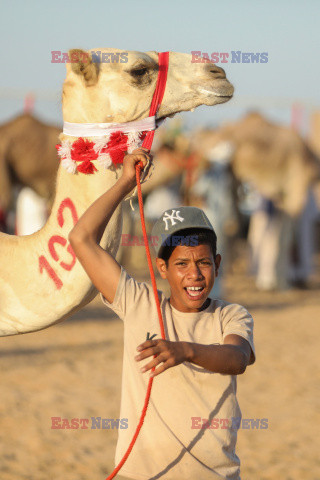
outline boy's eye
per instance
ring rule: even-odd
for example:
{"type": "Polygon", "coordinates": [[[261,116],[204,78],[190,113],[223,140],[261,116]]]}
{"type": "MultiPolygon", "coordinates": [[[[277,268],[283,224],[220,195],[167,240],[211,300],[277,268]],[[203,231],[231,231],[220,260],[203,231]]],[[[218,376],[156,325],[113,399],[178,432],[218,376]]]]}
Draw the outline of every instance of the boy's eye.
{"type": "MultiPolygon", "coordinates": [[[[211,262],[207,261],[202,261],[198,263],[206,265],[211,265],[211,262]]],[[[186,262],[179,262],[175,265],[186,265],[186,262]]]]}

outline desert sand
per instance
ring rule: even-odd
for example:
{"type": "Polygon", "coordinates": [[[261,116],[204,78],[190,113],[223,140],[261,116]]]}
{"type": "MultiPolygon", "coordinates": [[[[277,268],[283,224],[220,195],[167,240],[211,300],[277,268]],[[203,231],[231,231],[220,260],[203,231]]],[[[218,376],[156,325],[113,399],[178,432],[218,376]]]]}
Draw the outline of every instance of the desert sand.
{"type": "MultiPolygon", "coordinates": [[[[112,470],[118,429],[52,429],[51,417],[74,418],[119,418],[123,329],[121,321],[109,310],[104,308],[98,296],[90,305],[63,323],[40,332],[0,339],[0,366],[1,370],[0,389],[0,480],[103,480],[112,470]]],[[[254,337],[258,361],[238,377],[238,397],[244,419],[268,419],[268,429],[239,429],[237,452],[241,460],[242,480],[320,480],[319,439],[318,427],[320,423],[319,392],[320,376],[318,367],[320,326],[320,266],[319,262],[309,290],[292,289],[283,292],[261,293],[255,289],[253,279],[247,275],[245,256],[240,256],[234,266],[234,271],[224,276],[225,298],[229,301],[245,305],[252,314],[255,321],[254,337]]],[[[149,280],[140,272],[138,280],[149,280]]],[[[160,281],[157,288],[164,288],[160,281]]]]}

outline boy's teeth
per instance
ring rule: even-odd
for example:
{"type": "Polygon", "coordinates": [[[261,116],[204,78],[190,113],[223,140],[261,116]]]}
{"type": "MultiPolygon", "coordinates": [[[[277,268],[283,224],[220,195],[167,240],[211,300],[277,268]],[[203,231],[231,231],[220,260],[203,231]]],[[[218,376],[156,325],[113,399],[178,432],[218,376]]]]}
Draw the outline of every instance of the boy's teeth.
{"type": "Polygon", "coordinates": [[[200,292],[201,291],[203,290],[203,287],[188,287],[186,288],[188,293],[189,293],[189,295],[193,296],[197,296],[200,292]]]}

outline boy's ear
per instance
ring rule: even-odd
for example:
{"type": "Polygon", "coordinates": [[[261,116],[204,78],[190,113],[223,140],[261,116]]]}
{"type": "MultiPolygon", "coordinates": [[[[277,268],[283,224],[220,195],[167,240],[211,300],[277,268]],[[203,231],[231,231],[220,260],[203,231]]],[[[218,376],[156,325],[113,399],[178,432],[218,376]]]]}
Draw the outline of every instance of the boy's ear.
{"type": "Polygon", "coordinates": [[[161,278],[166,279],[167,277],[167,269],[166,264],[164,260],[158,257],[156,259],[156,265],[159,273],[161,277],[161,278]]]}
{"type": "Polygon", "coordinates": [[[91,86],[96,84],[98,80],[99,72],[99,62],[92,62],[92,58],[89,52],[79,49],[71,49],[68,53],[70,59],[72,71],[78,75],[82,76],[87,86],[91,86]]]}
{"type": "Polygon", "coordinates": [[[221,255],[219,254],[217,254],[214,261],[215,265],[216,278],[218,275],[219,269],[221,261],[221,255]]]}

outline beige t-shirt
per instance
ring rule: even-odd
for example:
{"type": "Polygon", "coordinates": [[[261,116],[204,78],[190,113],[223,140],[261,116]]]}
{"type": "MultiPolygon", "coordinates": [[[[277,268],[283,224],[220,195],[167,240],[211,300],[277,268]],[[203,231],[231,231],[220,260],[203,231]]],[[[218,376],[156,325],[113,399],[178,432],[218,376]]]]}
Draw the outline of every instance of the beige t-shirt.
{"type": "MultiPolygon", "coordinates": [[[[214,373],[187,361],[167,370],[154,378],[151,396],[145,420],[133,449],[120,473],[132,479],[201,480],[218,479],[239,480],[240,462],[235,452],[237,429],[231,417],[239,418],[241,414],[236,397],[236,376],[214,373]],[[207,421],[206,428],[198,428],[207,421]]],[[[134,358],[137,353],[136,347],[146,340],[148,331],[152,335],[156,333],[156,338],[161,338],[158,316],[152,286],[146,283],[136,282],[121,266],[121,274],[115,297],[112,304],[102,297],[103,302],[117,314],[124,322],[124,347],[120,418],[128,418],[128,429],[119,429],[115,461],[117,465],[130,444],[143,408],[150,373],[141,373],[140,368],[153,358],[138,362],[134,358]]],[[[256,360],[253,339],[253,319],[244,307],[219,300],[213,300],[205,310],[195,313],[184,313],[176,310],[162,292],[158,291],[167,340],[193,342],[203,344],[223,343],[224,337],[229,334],[236,334],[246,339],[251,345],[251,364],[256,360]]]]}

